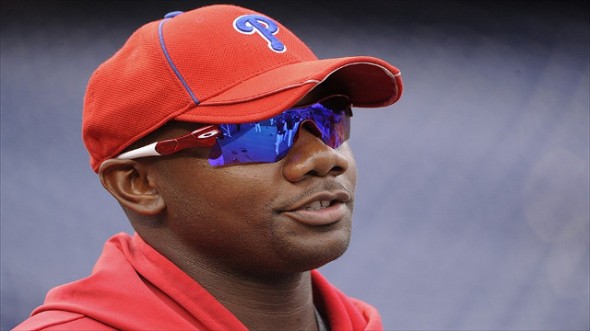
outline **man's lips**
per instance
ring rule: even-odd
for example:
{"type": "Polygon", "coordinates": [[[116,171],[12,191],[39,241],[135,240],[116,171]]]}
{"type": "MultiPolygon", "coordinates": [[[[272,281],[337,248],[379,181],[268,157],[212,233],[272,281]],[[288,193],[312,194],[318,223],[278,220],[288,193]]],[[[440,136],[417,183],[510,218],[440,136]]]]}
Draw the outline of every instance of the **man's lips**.
{"type": "Polygon", "coordinates": [[[327,192],[326,191],[317,193],[307,197],[282,210],[281,213],[301,223],[312,226],[319,226],[332,224],[342,219],[346,214],[348,210],[347,203],[351,201],[352,197],[348,192],[341,190],[327,192]]]}

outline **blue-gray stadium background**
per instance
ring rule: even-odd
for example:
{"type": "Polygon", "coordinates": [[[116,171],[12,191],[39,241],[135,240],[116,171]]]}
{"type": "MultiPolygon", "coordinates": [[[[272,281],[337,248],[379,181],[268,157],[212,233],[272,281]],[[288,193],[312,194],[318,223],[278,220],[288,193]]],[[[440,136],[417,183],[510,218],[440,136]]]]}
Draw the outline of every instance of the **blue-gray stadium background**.
{"type": "MultiPolygon", "coordinates": [[[[589,6],[580,1],[500,1],[235,1],[277,18],[307,42],[320,58],[363,54],[382,57],[402,69],[406,90],[401,102],[388,109],[355,111],[352,143],[360,168],[353,241],[345,256],[322,269],[329,279],[342,289],[379,307],[387,330],[588,330],[589,323],[589,6]]],[[[105,239],[119,231],[132,231],[117,203],[104,191],[90,168],[80,137],[81,106],[86,83],[93,69],[120,47],[128,35],[141,24],[162,17],[167,11],[186,10],[212,1],[2,1],[1,53],[1,328],[7,330],[26,317],[43,300],[45,292],[52,287],[88,275],[105,239]]]]}

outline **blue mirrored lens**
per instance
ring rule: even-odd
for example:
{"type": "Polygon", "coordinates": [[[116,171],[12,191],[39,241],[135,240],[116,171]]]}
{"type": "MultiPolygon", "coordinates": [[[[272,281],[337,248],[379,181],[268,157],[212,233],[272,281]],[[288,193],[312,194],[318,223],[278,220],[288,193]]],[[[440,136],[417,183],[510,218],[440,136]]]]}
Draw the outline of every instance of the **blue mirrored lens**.
{"type": "Polygon", "coordinates": [[[306,107],[290,109],[272,118],[253,123],[231,124],[223,124],[219,126],[223,133],[223,138],[219,139],[211,151],[208,162],[213,166],[219,166],[244,163],[269,163],[281,160],[287,153],[295,141],[300,125],[308,121],[315,123],[316,133],[329,147],[336,148],[349,138],[350,128],[350,108],[333,110],[320,103],[306,107]]]}

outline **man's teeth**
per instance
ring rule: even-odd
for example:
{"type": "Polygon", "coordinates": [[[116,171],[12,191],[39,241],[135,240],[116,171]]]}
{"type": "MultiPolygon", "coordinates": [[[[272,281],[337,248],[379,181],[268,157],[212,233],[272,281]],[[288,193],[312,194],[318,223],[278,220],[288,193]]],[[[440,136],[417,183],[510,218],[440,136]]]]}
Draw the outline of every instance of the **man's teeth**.
{"type": "Polygon", "coordinates": [[[318,210],[322,208],[326,208],[326,207],[330,206],[330,201],[326,200],[322,201],[316,201],[312,203],[305,208],[307,210],[318,210]]]}

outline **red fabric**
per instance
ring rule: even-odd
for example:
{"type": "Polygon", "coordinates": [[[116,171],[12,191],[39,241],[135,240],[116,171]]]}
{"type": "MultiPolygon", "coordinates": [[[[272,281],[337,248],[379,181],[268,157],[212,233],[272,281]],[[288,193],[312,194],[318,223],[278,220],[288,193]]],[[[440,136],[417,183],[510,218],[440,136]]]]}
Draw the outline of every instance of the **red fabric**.
{"type": "MultiPolygon", "coordinates": [[[[246,330],[245,326],[208,292],[171,262],[148,245],[137,234],[132,237],[123,233],[112,237],[105,245],[103,252],[96,264],[90,277],[54,288],[48,294],[44,304],[33,311],[32,316],[14,329],[16,330],[110,330],[114,329],[143,330],[246,330]]],[[[380,317],[376,309],[363,302],[348,297],[329,283],[318,271],[312,271],[315,304],[328,320],[331,330],[383,330],[380,317]]]]}

